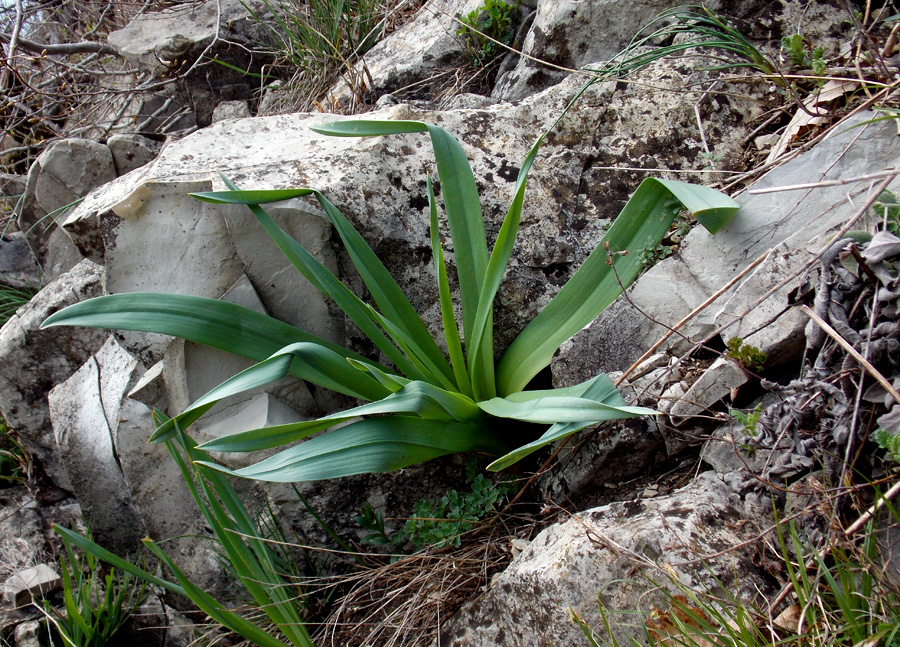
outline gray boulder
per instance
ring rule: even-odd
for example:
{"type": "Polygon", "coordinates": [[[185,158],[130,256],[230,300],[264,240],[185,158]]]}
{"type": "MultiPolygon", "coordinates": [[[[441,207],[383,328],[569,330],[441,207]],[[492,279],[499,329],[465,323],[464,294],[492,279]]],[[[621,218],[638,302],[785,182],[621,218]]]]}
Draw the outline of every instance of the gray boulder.
{"type": "MultiPolygon", "coordinates": [[[[584,330],[576,335],[553,362],[554,379],[561,384],[577,383],[598,372],[625,369],[666,332],[663,325],[672,326],[762,254],[771,251],[769,259],[669,339],[663,348],[681,352],[722,326],[729,326],[721,334],[723,341],[739,336],[771,357],[774,365],[796,361],[803,347],[802,336],[804,322],[789,306],[790,294],[810,279],[801,275],[793,279],[742,321],[742,314],[772,288],[801,268],[858,209],[856,199],[871,189],[868,181],[851,185],[823,187],[813,190],[739,195],[740,211],[731,223],[714,236],[696,226],[683,241],[680,253],[656,264],[630,287],[627,300],[622,296],[584,330]]],[[[900,164],[900,143],[886,123],[867,123],[875,114],[867,112],[853,117],[843,128],[806,153],[768,173],[750,188],[759,189],[859,176],[900,164]]]]}
{"type": "Polygon", "coordinates": [[[138,134],[115,134],[108,139],[107,144],[112,154],[117,175],[123,175],[152,161],[158,154],[162,146],[160,142],[138,134]]]}
{"type": "Polygon", "coordinates": [[[222,100],[245,100],[250,98],[253,87],[247,76],[236,70],[257,73],[272,59],[261,53],[258,45],[268,43],[270,39],[268,28],[252,16],[251,11],[258,16],[266,16],[269,10],[264,2],[254,1],[245,4],[239,0],[208,0],[204,2],[177,5],[158,12],[142,13],[124,28],[108,34],[108,42],[125,59],[140,69],[157,77],[175,76],[187,72],[202,55],[202,60],[187,77],[187,87],[182,98],[190,103],[199,126],[211,124],[214,107],[222,100]],[[228,61],[230,68],[212,62],[214,58],[228,61]]]}
{"type": "Polygon", "coordinates": [[[58,486],[69,490],[70,483],[59,458],[50,420],[47,395],[52,388],[68,379],[88,358],[100,348],[108,336],[108,332],[78,328],[52,328],[42,331],[39,326],[52,313],[76,302],[103,294],[103,269],[86,259],[70,271],[45,287],[0,329],[0,411],[12,429],[16,430],[26,450],[38,460],[43,469],[58,486]]]}
{"type": "Polygon", "coordinates": [[[67,237],[57,230],[56,224],[62,221],[69,210],[92,190],[117,177],[111,151],[106,145],[88,139],[67,139],[58,142],[43,152],[29,170],[26,188],[18,218],[18,226],[25,234],[48,281],[71,268],[80,258],[75,258],[66,252],[73,247],[67,237]]]}
{"type": "Polygon", "coordinates": [[[670,495],[646,500],[617,502],[577,514],[542,531],[505,571],[495,578],[484,594],[466,605],[441,628],[440,644],[456,647],[495,646],[580,645],[585,639],[580,628],[571,620],[570,609],[603,634],[597,599],[611,616],[613,634],[620,644],[644,637],[642,623],[631,614],[650,611],[651,603],[666,608],[658,587],[676,595],[681,585],[696,591],[725,591],[739,601],[752,602],[771,588],[764,573],[753,564],[753,548],[737,548],[720,556],[723,547],[737,546],[754,534],[740,499],[713,472],[705,472],[690,485],[670,495]]]}

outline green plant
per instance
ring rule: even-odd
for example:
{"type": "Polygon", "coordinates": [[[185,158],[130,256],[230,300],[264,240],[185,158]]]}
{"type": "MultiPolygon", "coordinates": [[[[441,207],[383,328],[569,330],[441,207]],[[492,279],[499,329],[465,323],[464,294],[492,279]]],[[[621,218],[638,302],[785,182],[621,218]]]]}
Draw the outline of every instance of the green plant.
{"type": "Polygon", "coordinates": [[[465,38],[467,52],[475,65],[485,66],[505,52],[505,46],[511,45],[515,36],[516,20],[520,3],[509,4],[503,0],[485,0],[482,6],[459,18],[461,25],[456,34],[465,38]]]}
{"type": "Polygon", "coordinates": [[[873,433],[872,438],[879,447],[886,451],[886,455],[889,460],[900,465],[900,433],[893,433],[884,429],[878,429],[873,433]]]}
{"type": "Polygon", "coordinates": [[[19,308],[28,303],[37,292],[36,288],[24,287],[17,288],[6,285],[0,284],[0,328],[14,315],[19,308]]]}
{"type": "Polygon", "coordinates": [[[756,427],[762,410],[762,403],[759,403],[754,409],[747,412],[746,413],[737,409],[732,409],[730,412],[732,419],[743,427],[747,434],[752,437],[757,435],[756,427]]]}
{"type": "Polygon", "coordinates": [[[75,551],[71,543],[64,537],[63,542],[66,555],[59,557],[63,582],[64,614],[58,611],[45,599],[43,611],[53,631],[65,647],[100,647],[112,643],[116,633],[147,597],[146,582],[140,585],[134,580],[132,575],[111,569],[101,581],[99,565],[92,554],[75,551]]]}
{"type": "Polygon", "coordinates": [[[798,67],[811,69],[816,76],[820,76],[825,73],[826,65],[824,58],[824,51],[822,47],[814,47],[800,34],[796,33],[782,38],[782,45],[788,57],[793,64],[798,67]]]}
{"type": "Polygon", "coordinates": [[[682,211],[676,218],[665,239],[655,246],[646,248],[641,254],[641,259],[642,267],[646,269],[667,258],[675,252],[683,239],[690,231],[694,224],[691,218],[682,211]]]}
{"type": "Polygon", "coordinates": [[[381,510],[375,510],[368,501],[363,506],[359,515],[353,518],[359,526],[370,533],[362,538],[362,542],[378,545],[389,546],[398,551],[402,550],[405,539],[402,533],[389,533],[386,528],[383,514],[381,510]]]}
{"type": "MultiPolygon", "coordinates": [[[[598,68],[587,68],[597,74],[597,81],[621,78],[646,66],[656,60],[692,49],[715,50],[734,55],[738,60],[729,60],[707,69],[727,69],[739,67],[748,67],[768,75],[775,74],[776,66],[753,43],[723,17],[705,6],[683,6],[664,11],[637,32],[627,47],[615,57],[598,68]],[[669,42],[673,44],[657,46],[659,42],[669,42]]],[[[783,81],[775,79],[776,84],[784,85],[783,81]]]]}
{"type": "Polygon", "coordinates": [[[744,343],[742,338],[738,337],[732,337],[727,343],[727,356],[736,361],[749,371],[757,373],[764,369],[767,359],[766,354],[762,352],[756,347],[744,343]]]}
{"type": "Polygon", "coordinates": [[[480,474],[471,483],[471,491],[467,493],[451,490],[437,500],[423,500],[414,505],[414,517],[409,519],[404,528],[403,533],[416,550],[428,545],[440,548],[449,545],[459,547],[462,534],[469,530],[491,512],[514,488],[514,484],[504,482],[494,483],[480,474]]]}
{"type": "Polygon", "coordinates": [[[261,26],[269,32],[277,58],[295,72],[294,82],[314,101],[344,73],[352,87],[356,89],[354,63],[377,43],[383,32],[392,3],[379,0],[312,0],[308,2],[289,0],[275,2],[264,0],[265,5],[272,18],[260,16],[248,7],[251,14],[261,26]]]}
{"type": "MultiPolygon", "coordinates": [[[[178,426],[184,430],[223,397],[279,379],[287,373],[370,403],[315,420],[238,433],[205,443],[205,451],[256,451],[295,442],[342,423],[348,423],[232,473],[257,480],[284,482],[321,479],[393,470],[451,453],[475,451],[498,457],[487,469],[500,470],[542,447],[599,422],[652,413],[649,409],[628,406],[605,374],[569,388],[523,392],[531,379],[549,364],[558,346],[588,324],[630,284],[642,269],[637,251],[658,244],[684,205],[713,233],[737,212],[737,203],[712,189],[669,180],[645,179],[599,244],[561,290],[512,343],[495,366],[493,343],[493,302],[510,258],[524,204],[526,180],[545,134],[538,139],[523,161],[512,201],[492,251],[488,251],[480,202],[472,172],[460,144],[442,128],[411,121],[343,121],[315,128],[318,132],[339,136],[368,136],[401,133],[429,133],[435,151],[460,286],[462,340],[458,331],[438,229],[438,209],[430,178],[426,184],[430,205],[431,239],[448,359],[380,260],[350,223],[320,192],[308,188],[264,191],[241,191],[226,178],[227,191],[194,194],[206,202],[245,204],[289,260],[320,291],[332,298],[394,365],[385,366],[264,315],[222,301],[179,295],[149,294],[112,295],[76,304],[47,318],[43,326],[70,325],[152,331],[196,341],[262,361],[216,387],[175,418],[160,425],[150,439],[155,443],[172,439],[178,426]],[[280,229],[259,205],[313,194],[341,238],[377,309],[352,293],[316,259],[280,229]]],[[[201,458],[203,467],[227,469],[201,458]]]]}
{"type": "MultiPolygon", "coordinates": [[[[244,592],[249,596],[287,643],[296,647],[313,647],[313,643],[304,625],[303,596],[298,596],[296,583],[282,575],[291,558],[278,553],[275,545],[263,538],[266,533],[245,507],[226,477],[203,466],[210,458],[175,424],[175,433],[166,444],[206,521],[221,546],[224,558],[231,568],[244,592]]],[[[188,598],[213,620],[259,647],[286,647],[286,644],[252,621],[232,611],[192,582],[155,541],[145,538],[144,544],[176,578],[176,583],[156,576],[104,549],[87,538],[55,525],[54,530],[80,549],[151,584],[188,598]]],[[[164,424],[169,420],[159,412],[154,412],[157,423],[164,424]]]]}
{"type": "Polygon", "coordinates": [[[882,226],[884,230],[896,235],[900,235],[900,203],[895,194],[888,190],[884,190],[878,197],[872,208],[877,217],[882,219],[882,226]]]}
{"type": "Polygon", "coordinates": [[[7,486],[22,483],[25,478],[25,472],[26,458],[24,449],[9,429],[5,420],[0,416],[0,486],[7,486]]]}

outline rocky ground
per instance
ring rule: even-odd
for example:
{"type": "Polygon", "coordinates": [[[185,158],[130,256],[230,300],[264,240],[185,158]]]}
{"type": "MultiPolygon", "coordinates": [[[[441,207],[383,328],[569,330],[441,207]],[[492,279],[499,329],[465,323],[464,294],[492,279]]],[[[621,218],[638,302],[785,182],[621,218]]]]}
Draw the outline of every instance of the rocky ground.
{"type": "MultiPolygon", "coordinates": [[[[777,599],[786,578],[771,532],[775,512],[816,550],[851,543],[874,498],[871,481],[892,492],[900,411],[898,288],[900,210],[886,193],[900,160],[896,121],[895,31],[868,5],[859,15],[825,4],[733,2],[719,6],[776,69],[717,68],[695,53],[660,59],[622,78],[593,83],[549,135],[532,173],[521,229],[495,314],[498,348],[505,347],[580,265],[642,178],[653,175],[713,184],[740,202],[739,215],[714,237],[702,228],[680,227],[648,255],[648,269],[623,296],[559,350],[544,380],[565,387],[607,371],[632,401],[661,411],[657,416],[604,425],[503,475],[517,484],[511,504],[463,536],[460,547],[434,547],[398,561],[334,559],[316,575],[344,577],[338,598],[314,606],[318,644],[495,645],[588,644],[574,616],[597,628],[604,622],[596,601],[611,613],[665,604],[658,590],[727,592],[733,600],[777,613],[793,600],[777,599]]],[[[477,3],[433,0],[407,18],[313,103],[330,114],[284,111],[303,102],[287,77],[257,92],[257,74],[275,59],[257,46],[267,32],[240,3],[220,0],[123,17],[87,49],[134,76],[123,101],[104,94],[95,113],[77,113],[35,149],[7,113],[7,136],[21,136],[20,146],[7,146],[4,196],[21,195],[0,246],[0,274],[9,285],[44,287],[0,329],[0,410],[25,455],[21,482],[0,492],[0,579],[13,578],[42,563],[55,570],[60,545],[49,524],[78,525],[85,516],[97,541],[124,554],[143,538],[186,537],[170,545],[177,562],[209,591],[223,593],[231,586],[208,543],[189,538],[210,535],[177,468],[161,445],[148,445],[153,407],[173,414],[249,363],[226,353],[156,335],[39,326],[48,315],[79,300],[106,293],[158,291],[222,298],[365,351],[351,323],[274,254],[240,209],[198,203],[185,194],[222,187],[219,171],[246,189],[315,186],[351,218],[433,329],[441,327],[429,242],[424,170],[432,167],[431,152],[416,135],[371,139],[329,139],[308,130],[345,112],[369,110],[369,118],[436,122],[459,138],[479,182],[489,238],[496,237],[525,152],[583,88],[587,78],[573,69],[604,66],[663,5],[631,2],[626,17],[615,3],[523,3],[518,9],[517,47],[487,69],[474,69],[453,17],[478,9],[477,3]]],[[[417,502],[466,487],[466,458],[457,456],[392,473],[299,485],[317,520],[288,486],[247,484],[240,491],[249,503],[272,510],[299,544],[335,550],[334,536],[368,552],[357,516],[366,503],[387,517],[387,532],[397,533],[417,502]]],[[[231,400],[194,428],[201,441],[231,430],[310,419],[346,406],[344,399],[289,377],[231,400]]],[[[349,286],[362,285],[332,230],[313,204],[296,199],[272,209],[272,217],[349,286]]],[[[192,640],[185,600],[154,594],[144,623],[169,629],[134,633],[143,644],[178,645],[192,640]]],[[[15,579],[10,579],[0,639],[19,646],[39,644],[37,607],[15,608],[15,579]]],[[[889,523],[878,539],[886,581],[896,576],[889,523]]],[[[613,634],[644,636],[640,622],[622,622],[613,634]]],[[[60,582],[48,577],[25,597],[52,593],[60,582]]]]}

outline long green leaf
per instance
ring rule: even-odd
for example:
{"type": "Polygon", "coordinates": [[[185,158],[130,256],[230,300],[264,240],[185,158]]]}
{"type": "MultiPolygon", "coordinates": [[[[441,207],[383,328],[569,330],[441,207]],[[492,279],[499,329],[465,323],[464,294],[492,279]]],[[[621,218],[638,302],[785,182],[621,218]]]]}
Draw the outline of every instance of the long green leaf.
{"type": "Polygon", "coordinates": [[[642,407],[622,406],[613,406],[586,398],[566,396],[553,396],[518,402],[497,398],[477,403],[479,407],[488,414],[500,418],[506,418],[527,422],[548,424],[574,422],[597,423],[603,421],[654,414],[654,410],[642,407]]]}
{"type": "Polygon", "coordinates": [[[414,308],[388,271],[363,238],[337,208],[320,193],[315,193],[317,199],[340,236],[356,268],[384,317],[405,333],[412,349],[429,367],[432,372],[445,377],[444,384],[454,384],[454,375],[443,354],[414,308]]]}
{"type": "MultiPolygon", "coordinates": [[[[176,441],[167,443],[167,447],[180,470],[201,512],[222,546],[229,562],[245,589],[292,644],[302,647],[312,647],[312,643],[296,607],[294,596],[279,576],[272,551],[268,543],[258,537],[257,526],[229,481],[221,473],[196,465],[197,461],[209,460],[209,456],[199,448],[176,422],[176,441]],[[190,467],[182,455],[182,450],[188,456],[190,467]]],[[[160,425],[168,421],[163,414],[153,414],[160,425]]]]}
{"type": "MultiPolygon", "coordinates": [[[[465,341],[469,349],[473,344],[473,330],[481,291],[488,262],[488,253],[482,213],[476,183],[466,156],[456,139],[442,128],[418,122],[349,120],[313,127],[314,131],[324,134],[339,136],[367,136],[428,131],[435,155],[445,208],[456,258],[457,274],[459,279],[465,341]]],[[[493,357],[489,362],[484,360],[489,353],[482,351],[482,355],[477,363],[480,367],[476,373],[480,376],[493,369],[493,357]]],[[[469,364],[474,360],[470,355],[469,364]]]]}
{"type": "MultiPolygon", "coordinates": [[[[517,178],[514,197],[500,230],[487,267],[479,299],[471,340],[469,370],[481,373],[481,378],[477,383],[475,395],[476,399],[489,399],[496,396],[496,386],[494,381],[492,316],[494,299],[508,264],[517,235],[523,207],[528,175],[539,151],[544,135],[541,135],[534,144],[524,159],[517,178]]],[[[470,374],[471,380],[475,383],[475,376],[470,374]]]]}
{"type": "MultiPolygon", "coordinates": [[[[506,400],[523,402],[528,400],[547,397],[552,395],[582,397],[615,407],[625,406],[625,400],[607,375],[601,374],[586,382],[572,387],[550,391],[518,392],[509,396],[506,400]]],[[[487,469],[491,471],[499,471],[517,462],[526,456],[549,444],[567,437],[594,423],[588,422],[572,422],[568,423],[556,423],[550,426],[542,436],[531,442],[523,445],[489,464],[487,469]]]]}
{"type": "Polygon", "coordinates": [[[443,328],[453,371],[459,391],[471,397],[473,393],[467,370],[465,358],[463,354],[458,326],[455,317],[447,272],[440,240],[438,214],[436,201],[430,176],[427,176],[427,187],[430,215],[430,238],[435,269],[438,286],[443,328]]]}
{"type": "Polygon", "coordinates": [[[379,400],[392,392],[371,376],[350,365],[346,359],[324,347],[306,342],[300,342],[281,349],[265,360],[239,373],[220,384],[194,402],[174,419],[168,420],[156,429],[150,439],[153,444],[172,439],[175,421],[185,429],[195,422],[219,401],[225,398],[278,380],[286,376],[295,362],[301,363],[307,380],[320,386],[370,400],[379,400]]]}
{"type": "MultiPolygon", "coordinates": [[[[42,327],[65,325],[150,332],[170,335],[224,350],[255,360],[264,360],[288,344],[304,342],[319,346],[343,358],[351,358],[364,363],[371,363],[368,359],[344,348],[265,315],[237,305],[218,300],[192,296],[151,293],[129,293],[105,296],[77,303],[53,314],[44,321],[42,327]]],[[[382,389],[361,387],[363,382],[350,383],[355,388],[348,388],[333,379],[329,388],[353,397],[376,399],[382,396],[382,389]]],[[[294,376],[314,382],[322,376],[322,370],[293,361],[290,371],[294,376]]]]}
{"type": "Polygon", "coordinates": [[[99,559],[123,571],[131,574],[155,586],[159,586],[173,593],[186,596],[185,590],[177,584],[157,577],[108,551],[94,542],[71,530],[54,524],[52,529],[58,534],[85,553],[93,555],[99,559]]]}
{"type": "Polygon", "coordinates": [[[286,190],[261,190],[253,191],[237,190],[190,194],[200,200],[213,203],[242,204],[252,208],[263,202],[275,202],[290,198],[314,194],[329,220],[338,232],[353,263],[385,318],[402,331],[416,356],[425,358],[429,370],[445,377],[443,384],[448,387],[453,380],[453,374],[442,353],[413,307],[381,261],[353,226],[330,201],[319,192],[309,189],[290,189],[286,190]]]}
{"type": "Polygon", "coordinates": [[[549,364],[554,353],[560,345],[591,322],[637,277],[642,268],[642,251],[656,247],[670,227],[680,209],[679,200],[694,214],[701,223],[715,231],[731,218],[738,209],[738,204],[730,198],[708,188],[674,181],[649,178],[643,181],[602,240],[569,281],[534,320],[527,326],[507,350],[498,365],[497,376],[498,391],[504,395],[521,390],[543,368],[549,364]]]}
{"type": "Polygon", "coordinates": [[[330,479],[358,474],[388,472],[448,454],[476,450],[496,456],[509,450],[498,439],[487,433],[482,425],[429,420],[404,415],[361,420],[299,444],[251,466],[233,471],[214,464],[206,465],[241,477],[274,482],[290,482],[330,479]]]}
{"type": "Polygon", "coordinates": [[[284,643],[277,640],[254,624],[227,609],[220,603],[191,582],[170,558],[151,540],[145,538],[144,542],[150,551],[173,572],[187,595],[201,610],[221,625],[240,635],[259,647],[289,647],[284,643]]]}
{"type": "Polygon", "coordinates": [[[396,392],[378,401],[366,404],[314,420],[305,421],[245,431],[213,439],[199,446],[200,450],[222,452],[243,452],[258,451],[280,446],[300,440],[325,429],[367,415],[400,414],[413,414],[425,420],[467,423],[480,421],[483,417],[480,409],[472,400],[464,395],[441,389],[425,382],[418,381],[408,383],[396,392]]]}

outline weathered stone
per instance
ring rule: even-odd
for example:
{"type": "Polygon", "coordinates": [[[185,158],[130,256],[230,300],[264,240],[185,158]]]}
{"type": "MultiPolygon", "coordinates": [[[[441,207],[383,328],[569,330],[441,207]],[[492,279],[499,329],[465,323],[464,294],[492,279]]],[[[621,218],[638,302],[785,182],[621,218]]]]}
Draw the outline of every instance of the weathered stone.
{"type": "Polygon", "coordinates": [[[52,568],[46,564],[39,564],[35,566],[21,571],[6,580],[4,587],[4,598],[16,607],[24,606],[31,603],[33,599],[41,597],[61,587],[63,583],[59,574],[52,568]]]}
{"type": "Polygon", "coordinates": [[[686,418],[707,412],[718,401],[749,380],[747,371],[734,360],[726,357],[720,357],[693,383],[681,399],[673,405],[669,413],[674,424],[681,424],[686,418]]]}
{"type": "Polygon", "coordinates": [[[103,347],[66,381],[53,389],[49,394],[50,414],[62,461],[91,531],[98,542],[116,552],[126,553],[133,550],[145,533],[129,494],[114,443],[114,434],[118,426],[122,398],[134,380],[138,364],[111,336],[103,347]]]}
{"type": "Polygon", "coordinates": [[[15,647],[41,647],[40,635],[42,623],[36,620],[32,620],[19,624],[15,630],[15,647]]]}
{"type": "Polygon", "coordinates": [[[42,522],[37,503],[25,487],[11,487],[0,490],[0,508],[3,512],[0,518],[0,580],[4,580],[18,571],[34,565],[42,560],[45,546],[42,522]]]}
{"type": "Polygon", "coordinates": [[[141,14],[124,28],[108,34],[108,42],[121,56],[141,69],[155,76],[187,72],[202,54],[205,58],[188,75],[186,96],[194,110],[198,123],[203,127],[211,122],[213,110],[221,100],[249,100],[252,88],[247,76],[238,70],[255,73],[272,58],[261,53],[259,45],[270,42],[268,29],[251,15],[264,16],[268,13],[267,3],[254,0],[245,4],[237,0],[209,0],[204,2],[175,6],[162,11],[141,14]],[[214,58],[226,59],[233,68],[212,63],[214,58]]]}
{"type": "Polygon", "coordinates": [[[117,175],[123,175],[152,161],[159,153],[162,146],[161,142],[136,134],[115,134],[108,139],[107,144],[112,154],[117,175]]]}
{"type": "MultiPolygon", "coordinates": [[[[536,5],[536,16],[520,48],[524,56],[511,55],[515,65],[505,64],[498,77],[492,96],[506,100],[517,101],[553,85],[565,77],[566,73],[558,68],[595,68],[614,57],[632,41],[637,31],[665,10],[683,4],[675,1],[638,0],[625,5],[617,0],[543,0],[536,5]]],[[[803,25],[801,32],[813,42],[830,41],[828,30],[837,30],[846,16],[837,7],[824,5],[811,8],[805,3],[790,0],[779,4],[777,9],[767,8],[766,15],[760,17],[758,4],[739,0],[717,0],[704,5],[721,13],[728,19],[737,18],[738,29],[747,38],[760,40],[760,47],[765,52],[765,41],[780,38],[783,25],[803,25]]]]}
{"type": "MultiPolygon", "coordinates": [[[[734,220],[714,236],[698,226],[684,239],[679,255],[660,262],[629,289],[629,303],[623,296],[566,345],[554,362],[554,377],[560,384],[577,383],[582,375],[619,369],[630,364],[665,333],[665,328],[648,320],[648,316],[670,327],[719,289],[756,258],[769,250],[778,248],[767,267],[780,272],[776,277],[761,271],[743,281],[670,338],[664,349],[683,347],[682,335],[693,342],[708,336],[714,324],[730,321],[742,304],[753,303],[765,290],[763,283],[770,287],[797,268],[810,251],[818,252],[828,238],[859,208],[856,200],[871,189],[867,181],[852,185],[824,187],[813,190],[755,194],[744,193],[736,199],[742,206],[734,220]],[[729,305],[728,299],[744,291],[729,305]]],[[[806,153],[765,174],[752,188],[756,189],[860,176],[900,164],[900,141],[883,122],[871,123],[872,114],[865,113],[856,116],[843,128],[806,153]]],[[[771,345],[774,355],[783,350],[790,356],[796,346],[796,315],[788,311],[778,330],[761,333],[757,344],[771,345]]],[[[745,327],[751,331],[759,327],[763,318],[785,310],[788,292],[797,285],[793,284],[780,292],[772,306],[753,318],[757,325],[745,327]]],[[[729,338],[736,334],[729,328],[722,336],[729,338]]]]}
{"type": "Polygon", "coordinates": [[[71,267],[47,267],[48,238],[55,229],[56,221],[60,222],[77,201],[85,196],[92,190],[115,178],[115,168],[111,152],[107,146],[95,141],[83,139],[67,139],[56,143],[41,154],[29,170],[28,179],[18,220],[19,229],[24,232],[39,263],[50,280],[71,267]]]}
{"type": "Polygon", "coordinates": [[[47,394],[54,386],[65,381],[101,346],[108,336],[108,332],[85,328],[57,327],[41,330],[40,325],[50,314],[84,299],[101,295],[103,290],[103,269],[90,261],[82,261],[79,265],[44,288],[0,329],[0,411],[12,429],[16,430],[25,448],[39,463],[48,476],[61,488],[70,489],[69,480],[59,460],[49,414],[47,394]]]}
{"type": "MultiPolygon", "coordinates": [[[[429,0],[417,13],[415,17],[375,45],[364,57],[351,76],[362,80],[366,91],[378,96],[416,84],[427,83],[418,90],[427,93],[429,80],[440,80],[436,73],[464,63],[467,59],[464,39],[456,35],[459,24],[454,18],[465,15],[481,6],[481,0],[429,0]]],[[[343,79],[329,92],[336,102],[345,103],[354,100],[354,90],[343,79]]]]}
{"type": "Polygon", "coordinates": [[[212,123],[230,119],[249,118],[251,116],[248,101],[223,101],[217,105],[213,112],[212,119],[212,123]]]}
{"type": "Polygon", "coordinates": [[[9,232],[0,237],[0,284],[16,288],[40,286],[41,282],[40,268],[37,263],[34,255],[23,233],[19,232],[9,232]]]}
{"type": "Polygon", "coordinates": [[[606,424],[591,436],[583,446],[565,448],[558,456],[559,464],[538,481],[543,500],[585,509],[597,504],[597,498],[605,492],[603,483],[623,481],[645,473],[666,459],[665,445],[656,423],[650,419],[635,419],[606,424]]]}
{"type": "Polygon", "coordinates": [[[503,645],[507,647],[582,644],[584,637],[579,627],[570,620],[570,607],[592,626],[603,627],[597,604],[599,600],[612,618],[613,633],[621,645],[644,636],[641,622],[634,622],[633,612],[648,611],[651,604],[661,605],[654,581],[669,592],[679,593],[673,581],[697,591],[724,589],[737,600],[752,601],[769,590],[765,576],[752,563],[752,549],[739,548],[713,559],[703,559],[704,555],[719,554],[724,547],[736,546],[753,534],[752,524],[737,523],[747,518],[740,500],[711,471],[700,475],[694,483],[668,496],[614,503],[578,514],[541,532],[480,597],[465,606],[441,628],[440,645],[462,647],[503,645]],[[627,622],[619,622],[621,611],[629,613],[627,622]]]}

